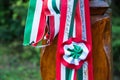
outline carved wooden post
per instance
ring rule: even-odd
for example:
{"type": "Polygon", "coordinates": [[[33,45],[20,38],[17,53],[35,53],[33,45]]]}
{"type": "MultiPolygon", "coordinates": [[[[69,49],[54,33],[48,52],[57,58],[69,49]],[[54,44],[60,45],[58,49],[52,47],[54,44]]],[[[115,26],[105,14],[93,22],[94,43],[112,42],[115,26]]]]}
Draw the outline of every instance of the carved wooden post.
{"type": "Polygon", "coordinates": [[[94,0],[90,2],[91,6],[91,18],[92,32],[93,48],[93,64],[94,68],[93,66],[94,72],[94,80],[112,80],[111,77],[111,30],[110,19],[110,15],[106,13],[106,12],[108,8],[108,4],[106,2],[97,0],[94,0]]]}
{"type": "MultiPolygon", "coordinates": [[[[91,22],[92,28],[91,26],[92,30],[93,50],[93,64],[94,68],[93,66],[94,72],[94,80],[112,80],[111,75],[112,72],[111,67],[111,28],[110,19],[110,15],[106,13],[107,9],[108,9],[108,5],[105,1],[99,0],[92,0],[90,1],[91,11],[91,22]]],[[[57,41],[57,37],[53,42],[51,46],[45,47],[47,48],[42,49],[41,56],[40,64],[42,80],[55,80],[55,67],[56,53],[57,41]]]]}

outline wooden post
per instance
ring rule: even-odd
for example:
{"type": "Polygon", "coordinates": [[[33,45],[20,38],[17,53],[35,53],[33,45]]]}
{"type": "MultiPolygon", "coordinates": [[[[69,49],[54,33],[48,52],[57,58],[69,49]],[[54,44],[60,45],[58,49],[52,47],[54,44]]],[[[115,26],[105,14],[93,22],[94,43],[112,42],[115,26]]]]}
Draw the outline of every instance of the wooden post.
{"type": "Polygon", "coordinates": [[[110,25],[111,21],[110,16],[107,12],[108,8],[109,8],[108,4],[104,1],[96,0],[92,0],[91,2],[90,0],[91,13],[91,17],[92,33],[93,49],[93,62],[94,76],[94,80],[112,80],[112,69],[111,65],[112,67],[111,61],[112,63],[111,59],[112,61],[111,56],[111,23],[110,25]]]}
{"type": "MultiPolygon", "coordinates": [[[[91,25],[92,31],[93,53],[93,60],[94,76],[94,80],[112,80],[111,75],[112,71],[111,64],[112,61],[111,56],[111,28],[110,19],[110,15],[106,13],[107,10],[109,6],[108,5],[106,2],[99,0],[92,0],[90,1],[91,13],[91,25]]],[[[43,49],[42,49],[40,61],[40,65],[42,80],[55,80],[55,72],[56,66],[55,68],[56,58],[56,52],[57,42],[57,38],[56,38],[51,45],[43,49]]]]}

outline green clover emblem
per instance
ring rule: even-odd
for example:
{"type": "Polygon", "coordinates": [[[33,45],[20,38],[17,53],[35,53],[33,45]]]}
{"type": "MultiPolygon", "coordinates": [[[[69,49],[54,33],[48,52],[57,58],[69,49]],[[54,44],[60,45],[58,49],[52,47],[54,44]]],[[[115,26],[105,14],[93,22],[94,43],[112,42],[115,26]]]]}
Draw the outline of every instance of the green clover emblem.
{"type": "Polygon", "coordinates": [[[81,55],[83,51],[83,50],[80,46],[76,45],[73,45],[74,49],[69,49],[71,48],[66,49],[71,53],[69,56],[69,57],[73,57],[74,59],[78,59],[81,55]]]}

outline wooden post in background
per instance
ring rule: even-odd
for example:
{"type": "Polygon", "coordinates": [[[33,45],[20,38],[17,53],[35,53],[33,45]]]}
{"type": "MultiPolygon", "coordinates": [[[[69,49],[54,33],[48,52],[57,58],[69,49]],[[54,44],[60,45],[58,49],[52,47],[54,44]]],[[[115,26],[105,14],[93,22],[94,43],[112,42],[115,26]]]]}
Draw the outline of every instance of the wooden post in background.
{"type": "MultiPolygon", "coordinates": [[[[91,22],[92,34],[93,50],[93,64],[94,76],[94,80],[112,80],[111,76],[112,72],[111,61],[112,63],[111,54],[111,26],[110,21],[111,23],[110,16],[108,13],[106,13],[109,6],[108,5],[105,1],[99,0],[92,0],[90,1],[91,13],[91,22]]],[[[55,68],[56,58],[56,52],[57,42],[57,38],[55,38],[55,39],[51,45],[46,47],[47,48],[42,49],[40,61],[40,65],[42,80],[55,80],[55,72],[56,66],[55,68]]]]}
{"type": "Polygon", "coordinates": [[[112,65],[111,61],[112,63],[111,52],[111,21],[110,14],[107,13],[107,11],[109,7],[107,3],[107,2],[100,0],[92,0],[90,1],[91,13],[91,17],[92,33],[93,49],[93,64],[94,76],[94,80],[112,80],[112,65]]]}

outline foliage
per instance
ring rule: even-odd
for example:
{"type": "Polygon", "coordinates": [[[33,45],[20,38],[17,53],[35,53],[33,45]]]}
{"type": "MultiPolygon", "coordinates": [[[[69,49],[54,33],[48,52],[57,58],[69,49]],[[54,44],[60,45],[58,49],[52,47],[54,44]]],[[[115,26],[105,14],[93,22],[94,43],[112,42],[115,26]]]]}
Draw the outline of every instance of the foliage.
{"type": "Polygon", "coordinates": [[[24,31],[23,28],[24,30],[25,21],[27,12],[28,2],[29,1],[24,2],[21,0],[4,0],[0,1],[0,6],[1,4],[0,11],[0,19],[1,17],[0,24],[0,35],[1,39],[0,41],[10,41],[8,42],[15,40],[22,40],[24,31]]]}
{"type": "Polygon", "coordinates": [[[120,16],[120,12],[119,7],[120,9],[120,4],[119,0],[112,0],[112,8],[113,14],[112,12],[113,16],[113,17],[117,17],[120,16]]]}
{"type": "Polygon", "coordinates": [[[120,52],[119,54],[120,50],[120,26],[118,22],[120,21],[120,17],[116,18],[113,18],[114,21],[112,22],[116,21],[116,24],[113,24],[112,29],[112,46],[113,52],[112,50],[113,54],[113,62],[114,60],[113,68],[114,70],[113,69],[114,73],[114,77],[115,76],[119,77],[119,79],[116,80],[119,80],[120,79],[119,75],[120,73],[120,52]],[[118,18],[119,18],[119,19],[118,20],[118,18]]]}
{"type": "Polygon", "coordinates": [[[40,61],[39,50],[40,49],[36,49],[31,47],[23,47],[22,43],[24,30],[26,15],[27,15],[28,1],[29,0],[0,0],[0,80],[40,80],[39,59],[40,61]]]}
{"type": "Polygon", "coordinates": [[[112,10],[112,47],[113,61],[113,68],[114,80],[120,80],[120,75],[119,77],[120,71],[120,53],[119,55],[120,49],[120,9],[119,11],[120,5],[119,0],[112,0],[112,6],[111,4],[112,10]]]}
{"type": "Polygon", "coordinates": [[[10,44],[0,44],[0,80],[41,80],[40,74],[39,63],[40,58],[39,55],[39,49],[34,49],[30,47],[27,47],[19,48],[23,46],[19,45],[21,44],[17,42],[14,42],[10,44]],[[6,47],[7,45],[7,49],[6,47]]]}

